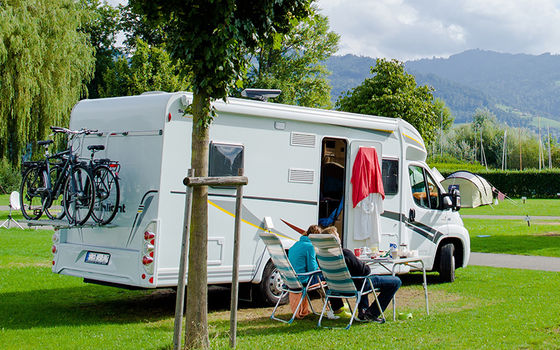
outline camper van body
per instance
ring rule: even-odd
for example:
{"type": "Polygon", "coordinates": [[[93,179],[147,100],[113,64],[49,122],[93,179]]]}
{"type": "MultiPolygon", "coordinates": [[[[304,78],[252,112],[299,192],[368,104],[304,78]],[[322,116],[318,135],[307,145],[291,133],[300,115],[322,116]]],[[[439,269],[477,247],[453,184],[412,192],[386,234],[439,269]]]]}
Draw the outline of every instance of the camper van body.
{"type": "MultiPolygon", "coordinates": [[[[418,131],[403,120],[231,98],[213,103],[217,115],[210,129],[210,169],[232,161],[243,167],[249,183],[244,187],[239,280],[273,288],[278,275],[267,267],[269,256],[258,234],[264,229],[279,235],[287,250],[301,235],[285,223],[305,229],[333,210],[325,198],[321,171],[328,162],[338,164],[340,192],[345,207],[335,223],[342,234],[343,246],[351,249],[364,246],[366,242],[353,239],[354,213],[352,198],[351,172],[356,153],[360,147],[375,147],[382,166],[388,173],[384,212],[381,217],[382,234],[379,249],[388,250],[390,242],[408,247],[424,257],[427,270],[439,267],[439,248],[448,243],[454,244],[455,267],[467,266],[470,250],[469,237],[458,213],[450,209],[430,208],[415,204],[410,183],[412,168],[430,177],[431,173],[425,162],[426,149],[418,131]]],[[[172,287],[177,285],[186,188],[182,183],[190,164],[192,119],[183,113],[192,100],[191,93],[161,93],[136,96],[79,101],[71,113],[70,129],[86,128],[99,130],[99,134],[84,136],[78,151],[85,157],[89,156],[86,146],[103,143],[106,147],[98,156],[120,161],[121,167],[119,174],[121,194],[119,211],[112,223],[105,226],[87,225],[62,228],[56,232],[52,272],[80,277],[91,282],[142,288],[172,287]]],[[[235,188],[210,188],[208,198],[208,284],[231,284],[232,274],[235,188]]],[[[438,201],[443,200],[444,190],[436,180],[438,201]]]]}

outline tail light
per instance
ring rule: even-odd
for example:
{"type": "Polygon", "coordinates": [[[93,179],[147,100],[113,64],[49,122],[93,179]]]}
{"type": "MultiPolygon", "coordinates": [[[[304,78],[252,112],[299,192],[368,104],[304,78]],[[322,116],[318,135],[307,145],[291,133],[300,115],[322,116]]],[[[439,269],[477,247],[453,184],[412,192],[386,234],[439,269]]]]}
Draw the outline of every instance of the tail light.
{"type": "Polygon", "coordinates": [[[143,280],[147,279],[153,281],[153,276],[154,270],[155,260],[156,242],[157,222],[151,222],[146,229],[144,233],[143,247],[142,251],[141,260],[145,273],[141,276],[143,280]]]}
{"type": "Polygon", "coordinates": [[[51,251],[53,255],[52,265],[54,266],[56,263],[56,256],[58,251],[58,247],[57,245],[60,241],[60,233],[57,231],[56,230],[52,237],[52,240],[53,244],[51,248],[51,251]]]}

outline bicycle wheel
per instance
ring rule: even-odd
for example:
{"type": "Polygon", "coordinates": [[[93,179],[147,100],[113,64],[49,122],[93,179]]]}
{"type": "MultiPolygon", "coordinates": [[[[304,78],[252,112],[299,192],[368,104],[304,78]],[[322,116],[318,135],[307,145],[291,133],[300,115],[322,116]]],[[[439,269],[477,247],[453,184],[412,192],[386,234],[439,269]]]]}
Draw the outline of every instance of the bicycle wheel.
{"type": "MultiPolygon", "coordinates": [[[[55,220],[60,220],[65,216],[65,212],[63,206],[64,201],[63,196],[59,196],[56,198],[51,198],[51,202],[48,208],[45,208],[45,213],[50,219],[55,220]]],[[[62,176],[63,167],[59,165],[53,165],[50,169],[50,174],[49,172],[51,184],[53,187],[59,177],[62,176]]]]}
{"type": "Polygon", "coordinates": [[[46,183],[43,170],[37,167],[27,169],[22,178],[22,182],[20,188],[20,205],[23,216],[28,220],[36,220],[40,218],[43,212],[43,203],[47,200],[46,191],[46,183]]]}
{"type": "Polygon", "coordinates": [[[93,219],[102,225],[107,224],[113,220],[118,210],[120,196],[120,192],[118,180],[112,171],[106,165],[100,165],[95,167],[93,172],[95,185],[95,190],[96,194],[95,198],[95,202],[92,214],[93,219]]]}
{"type": "Polygon", "coordinates": [[[63,197],[64,205],[64,210],[68,218],[70,223],[78,225],[83,225],[89,218],[93,209],[95,194],[94,182],[91,174],[89,170],[81,166],[75,166],[70,174],[69,174],[64,187],[63,197]]]}

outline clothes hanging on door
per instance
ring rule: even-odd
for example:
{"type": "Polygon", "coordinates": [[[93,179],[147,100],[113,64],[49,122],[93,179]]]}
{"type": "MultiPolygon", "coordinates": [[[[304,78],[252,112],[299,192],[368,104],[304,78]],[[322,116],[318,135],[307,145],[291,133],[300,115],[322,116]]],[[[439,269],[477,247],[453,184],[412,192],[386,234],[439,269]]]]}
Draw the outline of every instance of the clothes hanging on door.
{"type": "Polygon", "coordinates": [[[351,181],[353,188],[354,224],[354,240],[368,240],[370,245],[379,245],[381,238],[380,216],[383,212],[383,200],[385,197],[383,186],[381,170],[379,164],[377,153],[375,148],[369,148],[361,147],[357,153],[353,166],[351,181]]]}

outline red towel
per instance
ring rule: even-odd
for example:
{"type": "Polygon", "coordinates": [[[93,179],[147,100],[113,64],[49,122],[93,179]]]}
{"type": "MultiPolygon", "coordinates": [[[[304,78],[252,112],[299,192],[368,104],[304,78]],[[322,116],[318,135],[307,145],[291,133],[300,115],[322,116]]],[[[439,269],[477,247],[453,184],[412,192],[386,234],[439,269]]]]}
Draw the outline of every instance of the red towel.
{"type": "Polygon", "coordinates": [[[352,199],[354,208],[363,199],[367,197],[371,193],[380,193],[383,199],[385,198],[381,173],[377,153],[375,148],[360,147],[357,154],[353,165],[351,181],[353,188],[352,199]]]}

